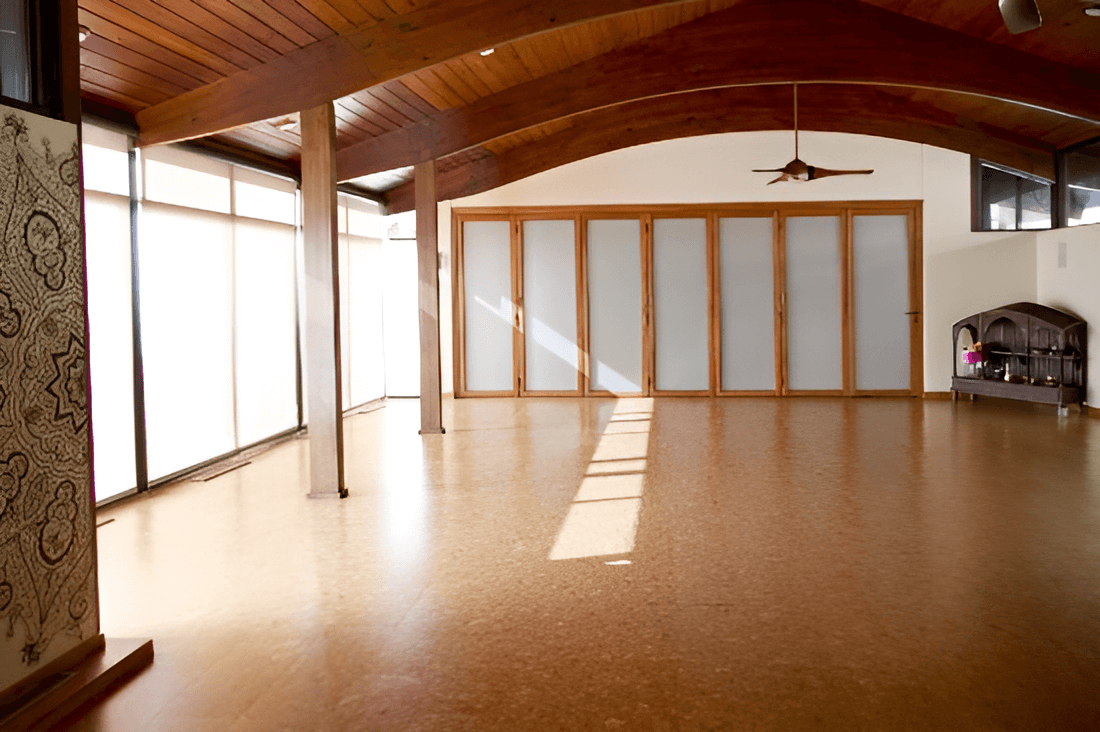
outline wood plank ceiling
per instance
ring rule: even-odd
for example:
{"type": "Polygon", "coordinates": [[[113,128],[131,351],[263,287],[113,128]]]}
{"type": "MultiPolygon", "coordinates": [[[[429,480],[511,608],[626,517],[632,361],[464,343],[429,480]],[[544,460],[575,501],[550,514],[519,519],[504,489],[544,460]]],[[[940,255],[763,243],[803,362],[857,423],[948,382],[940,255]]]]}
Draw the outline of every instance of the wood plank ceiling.
{"type": "MultiPolygon", "coordinates": [[[[80,22],[92,31],[80,49],[84,99],[131,115],[239,73],[260,67],[296,50],[373,23],[397,20],[432,2],[413,0],[79,0],[80,22]]],[[[471,52],[336,99],[338,149],[430,122],[446,111],[465,108],[485,98],[623,48],[706,15],[739,5],[742,0],[695,0],[627,12],[498,44],[491,56],[471,52]]],[[[1080,0],[1039,0],[1045,20],[1042,29],[1012,37],[1004,28],[994,0],[949,0],[932,4],[923,0],[867,0],[867,4],[1100,75],[1100,60],[1095,40],[1100,34],[1100,19],[1085,18],[1080,0]]],[[[980,97],[926,89],[893,90],[897,103],[927,105],[966,120],[986,120],[993,110],[998,129],[1053,148],[1099,133],[1095,123],[980,97]]],[[[295,113],[238,127],[211,137],[218,143],[294,164],[299,158],[300,139],[295,113]]],[[[586,115],[576,115],[521,129],[451,156],[440,163],[450,170],[550,138],[583,123],[586,115]]],[[[394,171],[366,182],[377,190],[396,187],[408,174],[394,171]]]]}

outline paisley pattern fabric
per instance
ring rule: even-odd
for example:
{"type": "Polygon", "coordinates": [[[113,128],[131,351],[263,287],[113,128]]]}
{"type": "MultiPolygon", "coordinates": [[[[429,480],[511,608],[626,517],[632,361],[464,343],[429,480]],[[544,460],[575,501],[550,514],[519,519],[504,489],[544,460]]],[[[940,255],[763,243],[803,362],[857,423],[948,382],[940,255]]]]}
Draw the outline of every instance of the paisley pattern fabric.
{"type": "Polygon", "coordinates": [[[45,663],[98,632],[98,604],[96,594],[94,512],[90,476],[90,442],[79,162],[76,127],[0,106],[0,420],[0,692],[45,663]]]}

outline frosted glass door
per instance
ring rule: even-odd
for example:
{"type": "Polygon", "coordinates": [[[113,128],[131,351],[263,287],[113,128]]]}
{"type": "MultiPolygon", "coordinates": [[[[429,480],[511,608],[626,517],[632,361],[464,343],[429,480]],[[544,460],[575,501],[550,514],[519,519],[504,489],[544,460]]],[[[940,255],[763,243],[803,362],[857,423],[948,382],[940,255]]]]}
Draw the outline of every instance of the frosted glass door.
{"type": "Polygon", "coordinates": [[[511,269],[510,221],[486,221],[482,222],[464,222],[463,239],[463,263],[465,322],[465,352],[466,390],[471,391],[513,391],[513,314],[511,269]]]}
{"type": "Polygon", "coordinates": [[[856,390],[910,390],[910,343],[908,255],[908,217],[904,215],[858,215],[853,217],[856,380],[856,390]]]}
{"type": "Polygon", "coordinates": [[[837,216],[791,217],[786,219],[787,362],[789,389],[797,391],[810,390],[839,390],[843,389],[842,370],[842,339],[840,293],[840,222],[837,216]]]}
{"type": "Polygon", "coordinates": [[[639,220],[592,220],[587,223],[587,245],[589,309],[590,389],[626,393],[642,392],[642,306],[640,224],[639,220]]]}
{"type": "Polygon", "coordinates": [[[706,219],[654,219],[653,261],[654,265],[655,353],[655,384],[659,391],[709,390],[706,219]]]}
{"type": "Polygon", "coordinates": [[[724,218],[719,220],[720,318],[721,332],[721,389],[728,391],[773,391],[775,387],[775,314],[773,260],[773,219],[768,218],[724,218]]]}
{"type": "Polygon", "coordinates": [[[576,261],[575,224],[572,220],[523,221],[523,296],[525,328],[526,391],[577,391],[579,362],[577,342],[576,261]]]}

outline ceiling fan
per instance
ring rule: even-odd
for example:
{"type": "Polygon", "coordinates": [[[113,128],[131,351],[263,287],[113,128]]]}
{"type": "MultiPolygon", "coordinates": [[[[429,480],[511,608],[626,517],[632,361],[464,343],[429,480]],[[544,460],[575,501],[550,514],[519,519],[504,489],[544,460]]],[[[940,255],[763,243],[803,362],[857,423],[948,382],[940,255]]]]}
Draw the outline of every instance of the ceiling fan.
{"type": "Polygon", "coordinates": [[[1039,28],[1042,23],[1041,15],[1035,0],[998,0],[998,6],[1006,27],[1011,34],[1018,34],[1039,28]]]}
{"type": "Polygon", "coordinates": [[[779,177],[771,181],[767,185],[783,181],[801,182],[815,180],[827,177],[843,175],[865,175],[873,173],[873,170],[833,170],[809,165],[798,158],[798,120],[797,83],[794,83],[794,124],[795,146],[795,158],[780,169],[755,169],[751,172],[759,172],[780,173],[779,177]]]}

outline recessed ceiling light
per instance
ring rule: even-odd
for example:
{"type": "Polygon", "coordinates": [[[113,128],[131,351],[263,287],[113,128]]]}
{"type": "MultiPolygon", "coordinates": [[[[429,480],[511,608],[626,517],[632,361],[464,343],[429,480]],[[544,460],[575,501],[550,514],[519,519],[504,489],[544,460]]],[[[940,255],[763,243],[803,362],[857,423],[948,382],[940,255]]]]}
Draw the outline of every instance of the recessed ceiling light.
{"type": "Polygon", "coordinates": [[[271,122],[272,126],[281,131],[289,131],[295,128],[298,124],[298,120],[292,117],[284,117],[271,122]]]}
{"type": "Polygon", "coordinates": [[[1089,16],[1094,17],[1100,17],[1100,5],[1096,5],[1088,7],[1084,8],[1084,13],[1089,16]]]}
{"type": "Polygon", "coordinates": [[[79,41],[82,43],[92,34],[91,29],[84,25],[79,25],[79,41]]]}
{"type": "Polygon", "coordinates": [[[483,57],[491,55],[495,52],[495,48],[490,48],[480,52],[480,55],[483,57]]]}

